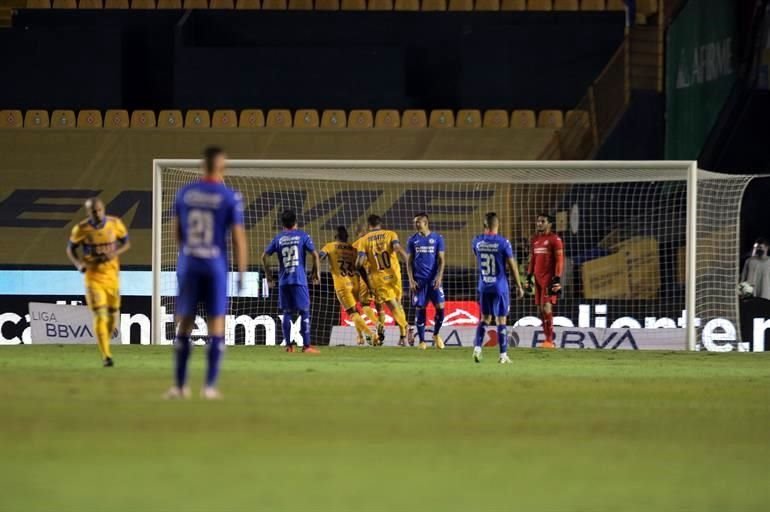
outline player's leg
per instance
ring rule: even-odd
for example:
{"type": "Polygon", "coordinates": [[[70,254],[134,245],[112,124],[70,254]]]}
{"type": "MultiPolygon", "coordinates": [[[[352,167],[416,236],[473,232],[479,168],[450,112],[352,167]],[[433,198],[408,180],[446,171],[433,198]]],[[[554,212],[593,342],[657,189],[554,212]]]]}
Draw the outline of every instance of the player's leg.
{"type": "Polygon", "coordinates": [[[401,346],[406,346],[406,342],[408,329],[408,323],[405,312],[401,303],[396,300],[397,294],[395,289],[391,286],[382,286],[377,292],[380,299],[387,304],[398,327],[400,335],[398,345],[401,346]]]}
{"type": "Polygon", "coordinates": [[[356,302],[357,291],[352,283],[348,283],[346,286],[337,288],[335,291],[339,302],[350,318],[354,323],[358,336],[358,344],[362,345],[367,342],[371,343],[373,337],[365,322],[356,309],[356,302]]]}
{"type": "Polygon", "coordinates": [[[282,320],[281,324],[283,340],[285,341],[287,352],[294,352],[294,346],[291,335],[293,318],[296,310],[294,306],[293,295],[292,291],[288,285],[279,286],[278,292],[279,298],[279,306],[282,316],[282,320]]]}
{"type": "Polygon", "coordinates": [[[412,299],[412,306],[415,307],[415,326],[417,333],[419,343],[418,347],[423,350],[427,348],[425,341],[426,310],[426,306],[428,298],[428,283],[418,282],[417,289],[413,292],[412,299]]]}
{"type": "Polygon", "coordinates": [[[113,365],[110,347],[110,333],[109,329],[110,317],[110,313],[108,308],[107,291],[102,283],[95,281],[90,281],[87,283],[86,298],[87,302],[92,312],[94,321],[94,332],[99,350],[105,367],[108,367],[113,365]]]}
{"type": "Polygon", "coordinates": [[[503,316],[497,316],[496,318],[499,352],[499,358],[498,362],[502,364],[512,363],[507,353],[508,347],[507,318],[504,314],[503,316]]]}
{"type": "Polygon", "coordinates": [[[208,335],[207,368],[205,386],[202,391],[203,398],[210,399],[218,399],[222,396],[217,389],[217,385],[221,364],[225,349],[224,329],[225,325],[225,315],[227,308],[227,273],[225,268],[212,273],[212,277],[205,282],[205,299],[207,318],[208,335]]]}
{"type": "Polygon", "coordinates": [[[318,349],[312,346],[311,337],[311,327],[310,304],[309,290],[307,286],[295,286],[294,304],[299,313],[301,323],[300,326],[300,331],[303,341],[302,353],[319,353],[318,349]]]}
{"type": "Polygon", "coordinates": [[[444,342],[440,335],[440,330],[442,326],[444,318],[445,298],[443,290],[441,286],[439,289],[431,288],[429,296],[430,301],[434,304],[435,308],[433,334],[434,347],[438,349],[444,349],[444,342]]]}
{"type": "Polygon", "coordinates": [[[198,276],[191,273],[182,271],[178,273],[178,293],[175,310],[177,326],[177,332],[174,342],[174,386],[167,392],[166,397],[172,399],[189,397],[189,390],[187,386],[188,364],[192,349],[190,336],[195,324],[195,316],[199,295],[198,276]]]}
{"type": "Polygon", "coordinates": [[[481,320],[478,325],[474,342],[473,358],[475,362],[479,363],[482,358],[482,348],[487,326],[492,322],[494,310],[494,296],[491,294],[480,293],[479,301],[481,312],[481,320]]]}
{"type": "Polygon", "coordinates": [[[549,301],[542,303],[542,317],[545,340],[543,344],[543,348],[555,348],[553,325],[553,313],[552,304],[550,301],[550,297],[545,297],[549,301]]]}

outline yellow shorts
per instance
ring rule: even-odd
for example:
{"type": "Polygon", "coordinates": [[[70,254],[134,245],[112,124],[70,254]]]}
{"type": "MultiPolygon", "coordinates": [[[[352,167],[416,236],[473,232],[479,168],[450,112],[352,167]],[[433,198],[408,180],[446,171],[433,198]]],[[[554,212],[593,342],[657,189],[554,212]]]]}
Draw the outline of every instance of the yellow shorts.
{"type": "Polygon", "coordinates": [[[378,279],[371,283],[374,288],[375,301],[380,304],[393,301],[400,301],[403,293],[402,287],[400,281],[393,280],[383,281],[378,279]]]}
{"type": "Polygon", "coordinates": [[[107,307],[109,310],[116,311],[120,309],[120,297],[119,286],[117,282],[106,282],[86,280],[86,297],[87,303],[91,310],[94,310],[107,307]]]}
{"type": "Polygon", "coordinates": [[[339,283],[335,282],[335,293],[341,305],[345,310],[349,310],[355,308],[357,300],[357,291],[355,285],[349,280],[343,283],[339,283]]]}
{"type": "Polygon", "coordinates": [[[364,279],[359,278],[358,292],[357,294],[358,302],[364,306],[369,306],[374,299],[373,295],[367,285],[364,279]]]}

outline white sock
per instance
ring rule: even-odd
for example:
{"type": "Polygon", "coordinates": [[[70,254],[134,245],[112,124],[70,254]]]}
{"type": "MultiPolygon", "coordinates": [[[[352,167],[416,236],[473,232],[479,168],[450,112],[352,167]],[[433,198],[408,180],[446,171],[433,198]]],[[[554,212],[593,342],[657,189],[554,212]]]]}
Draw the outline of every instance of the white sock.
{"type": "Polygon", "coordinates": [[[482,348],[477,346],[474,346],[474,353],[480,353],[482,350],[482,348]]]}

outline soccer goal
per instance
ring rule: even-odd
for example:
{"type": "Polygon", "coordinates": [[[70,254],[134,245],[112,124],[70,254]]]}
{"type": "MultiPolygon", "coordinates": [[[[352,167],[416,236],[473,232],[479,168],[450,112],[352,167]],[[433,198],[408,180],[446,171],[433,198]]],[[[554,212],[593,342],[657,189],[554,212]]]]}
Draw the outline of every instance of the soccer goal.
{"type": "MultiPolygon", "coordinates": [[[[511,240],[524,276],[529,255],[529,238],[534,234],[536,217],[541,211],[555,216],[555,229],[564,241],[566,258],[563,293],[554,311],[558,342],[563,347],[698,349],[737,344],[741,340],[735,288],[738,279],[740,205],[750,177],[720,174],[699,170],[695,162],[493,161],[334,161],[230,160],[226,182],[243,195],[249,248],[250,271],[243,294],[231,297],[226,323],[226,342],[240,344],[282,344],[277,291],[267,288],[258,260],[265,247],[280,228],[278,219],[282,209],[296,210],[300,227],[311,234],[317,249],[334,239],[336,226],[346,226],[352,243],[366,229],[367,215],[380,214],[385,228],[397,231],[403,245],[414,231],[412,218],[422,211],[429,215],[431,229],[443,235],[446,246],[446,269],[443,282],[446,298],[444,337],[449,345],[469,345],[466,331],[474,329],[480,313],[475,303],[477,276],[470,240],[483,230],[483,213],[495,210],[501,219],[501,233],[511,240]],[[630,339],[623,332],[635,333],[630,339]]],[[[173,229],[173,199],[179,187],[200,177],[200,161],[161,159],[153,161],[153,342],[172,342],[177,246],[173,229]]],[[[356,345],[356,332],[337,302],[327,264],[322,262],[322,282],[311,288],[312,343],[356,345]]],[[[509,322],[520,346],[536,345],[538,323],[532,298],[511,301],[509,322]]],[[[406,283],[403,303],[411,322],[415,319],[406,283]]],[[[194,335],[206,334],[203,312],[194,335]]],[[[432,308],[428,308],[427,330],[431,330],[432,308]]],[[[389,331],[388,339],[393,342],[397,336],[389,331]]]]}

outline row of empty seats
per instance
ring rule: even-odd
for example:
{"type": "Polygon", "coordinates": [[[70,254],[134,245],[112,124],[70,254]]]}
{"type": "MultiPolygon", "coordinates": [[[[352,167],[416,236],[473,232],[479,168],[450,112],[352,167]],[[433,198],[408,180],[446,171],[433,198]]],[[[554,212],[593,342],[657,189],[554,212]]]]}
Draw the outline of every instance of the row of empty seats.
{"type": "Polygon", "coordinates": [[[103,114],[98,110],[81,110],[77,114],[71,110],[55,110],[50,114],[45,110],[28,110],[24,114],[19,110],[0,110],[0,128],[167,128],[322,128],[504,128],[542,128],[559,129],[572,118],[581,117],[587,124],[588,114],[582,111],[568,111],[565,116],[561,110],[543,110],[536,114],[534,110],[515,110],[511,112],[500,109],[482,111],[473,109],[455,111],[449,110],[408,110],[402,111],[385,109],[374,112],[370,110],[329,110],[301,109],[293,112],[283,109],[268,110],[266,115],[260,109],[247,109],[237,113],[233,110],[216,110],[211,114],[206,110],[189,110],[183,115],[181,110],[161,110],[157,116],[152,110],[137,110],[130,113],[125,110],[108,110],[103,114]]]}
{"type": "Polygon", "coordinates": [[[499,11],[579,11],[625,10],[624,0],[27,0],[27,8],[84,9],[246,9],[281,10],[329,10],[416,11],[499,11]]]}

